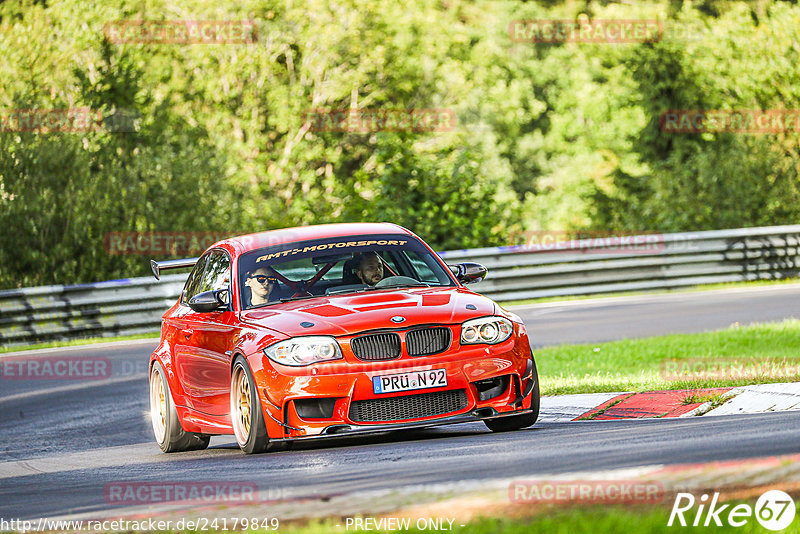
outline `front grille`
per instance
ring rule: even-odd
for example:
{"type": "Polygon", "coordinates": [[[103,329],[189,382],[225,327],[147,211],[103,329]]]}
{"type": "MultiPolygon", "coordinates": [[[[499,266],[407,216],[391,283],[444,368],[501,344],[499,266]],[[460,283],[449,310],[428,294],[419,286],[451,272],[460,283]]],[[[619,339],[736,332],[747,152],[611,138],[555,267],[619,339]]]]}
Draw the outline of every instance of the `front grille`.
{"type": "Polygon", "coordinates": [[[395,333],[386,333],[382,334],[375,334],[362,336],[355,338],[351,341],[351,347],[356,357],[362,360],[369,361],[390,360],[400,356],[401,344],[399,335],[395,333]]]}
{"type": "Polygon", "coordinates": [[[435,328],[426,328],[409,331],[406,337],[406,345],[407,351],[410,356],[423,356],[430,355],[442,352],[450,346],[451,340],[451,332],[450,328],[439,327],[435,328]]]}
{"type": "Polygon", "coordinates": [[[352,421],[363,422],[394,421],[412,419],[446,414],[460,410],[466,407],[468,402],[466,392],[464,389],[377,399],[357,401],[353,401],[350,407],[349,416],[352,421]]]}

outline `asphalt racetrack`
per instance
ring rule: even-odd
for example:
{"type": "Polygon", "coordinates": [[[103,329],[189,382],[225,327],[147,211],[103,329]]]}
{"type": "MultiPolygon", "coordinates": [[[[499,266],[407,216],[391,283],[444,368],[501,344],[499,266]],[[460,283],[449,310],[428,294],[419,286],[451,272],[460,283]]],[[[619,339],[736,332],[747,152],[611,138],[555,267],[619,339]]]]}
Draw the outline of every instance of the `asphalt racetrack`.
{"type": "Polygon", "coordinates": [[[622,297],[603,298],[510,307],[514,312],[521,316],[528,328],[534,348],[569,343],[587,343],[656,336],[677,333],[694,333],[722,329],[736,323],[744,325],[756,322],[771,322],[791,318],[800,318],[800,283],[771,286],[622,297]]]}
{"type": "MultiPolygon", "coordinates": [[[[538,423],[533,428],[506,434],[492,434],[481,422],[325,442],[296,444],[290,451],[247,456],[240,452],[232,436],[214,437],[207,451],[163,455],[153,440],[148,415],[147,360],[156,342],[148,340],[119,345],[103,345],[29,352],[25,358],[69,357],[106,358],[112,363],[111,378],[75,381],[0,379],[0,518],[24,519],[79,514],[100,517],[113,514],[116,506],[104,492],[108,484],[123,482],[208,481],[237,481],[256,484],[262,492],[284,487],[291,498],[393,488],[406,485],[469,482],[506,477],[533,476],[646,465],[729,460],[800,452],[800,426],[795,412],[701,418],[538,423]]],[[[544,304],[513,309],[524,318],[537,346],[711,330],[728,326],[800,316],[800,285],[544,304]]]]}

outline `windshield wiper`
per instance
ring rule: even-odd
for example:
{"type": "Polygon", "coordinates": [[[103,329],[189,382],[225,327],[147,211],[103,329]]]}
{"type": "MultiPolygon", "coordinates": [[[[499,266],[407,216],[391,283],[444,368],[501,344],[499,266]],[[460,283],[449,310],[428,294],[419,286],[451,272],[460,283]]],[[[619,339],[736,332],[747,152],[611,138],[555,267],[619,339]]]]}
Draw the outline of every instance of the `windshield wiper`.
{"type": "Polygon", "coordinates": [[[326,295],[336,295],[364,291],[364,289],[354,288],[346,288],[344,289],[336,289],[330,290],[326,292],[326,295]]]}
{"type": "Polygon", "coordinates": [[[330,290],[325,294],[329,296],[334,295],[353,294],[357,293],[381,290],[404,288],[421,287],[448,287],[445,285],[439,284],[435,285],[424,282],[419,282],[415,283],[403,283],[395,285],[389,285],[378,287],[375,286],[359,288],[347,288],[339,290],[336,289],[330,290]]]}
{"type": "Polygon", "coordinates": [[[280,299],[276,302],[280,302],[283,303],[297,300],[301,300],[319,297],[323,295],[315,295],[311,294],[313,295],[306,295],[294,297],[288,297],[280,299]]]}
{"type": "Polygon", "coordinates": [[[432,287],[428,284],[423,282],[419,282],[417,283],[403,283],[395,285],[393,284],[382,286],[380,287],[374,286],[366,288],[356,291],[357,292],[362,292],[379,290],[394,289],[412,287],[432,287]]]}
{"type": "Polygon", "coordinates": [[[256,305],[252,305],[246,308],[246,310],[253,310],[278,304],[292,301],[299,300],[314,298],[321,296],[319,295],[309,295],[291,298],[293,297],[288,297],[272,301],[262,304],[256,305]]]}

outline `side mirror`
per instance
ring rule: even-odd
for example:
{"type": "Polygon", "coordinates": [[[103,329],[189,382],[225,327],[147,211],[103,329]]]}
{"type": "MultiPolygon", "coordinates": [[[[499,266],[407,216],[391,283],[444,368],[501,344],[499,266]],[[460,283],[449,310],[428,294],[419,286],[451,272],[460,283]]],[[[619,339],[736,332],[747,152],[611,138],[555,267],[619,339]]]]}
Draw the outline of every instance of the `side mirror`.
{"type": "Polygon", "coordinates": [[[202,292],[194,296],[189,300],[188,304],[193,311],[200,313],[208,313],[223,308],[227,308],[230,301],[229,291],[226,289],[221,290],[215,290],[202,292]]]}
{"type": "Polygon", "coordinates": [[[458,281],[464,284],[478,282],[484,279],[488,273],[488,269],[481,264],[468,262],[448,266],[456,277],[458,281]]]}

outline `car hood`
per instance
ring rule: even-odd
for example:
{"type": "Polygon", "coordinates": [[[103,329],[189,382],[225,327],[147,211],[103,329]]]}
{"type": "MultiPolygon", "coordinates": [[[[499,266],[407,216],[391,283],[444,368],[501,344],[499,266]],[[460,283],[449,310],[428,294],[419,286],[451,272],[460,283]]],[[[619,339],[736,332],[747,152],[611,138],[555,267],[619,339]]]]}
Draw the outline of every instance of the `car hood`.
{"type": "Polygon", "coordinates": [[[271,305],[261,308],[242,312],[241,317],[244,322],[256,327],[263,327],[278,331],[289,336],[304,335],[347,335],[369,330],[385,328],[406,328],[423,324],[457,324],[470,318],[495,314],[496,307],[493,301],[464,288],[449,287],[445,288],[418,288],[382,290],[371,292],[329,296],[271,305]],[[404,317],[403,322],[392,322],[392,317],[404,317]]]}

